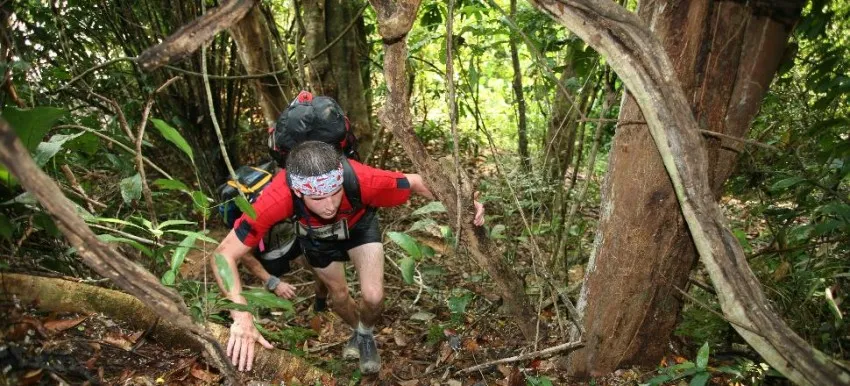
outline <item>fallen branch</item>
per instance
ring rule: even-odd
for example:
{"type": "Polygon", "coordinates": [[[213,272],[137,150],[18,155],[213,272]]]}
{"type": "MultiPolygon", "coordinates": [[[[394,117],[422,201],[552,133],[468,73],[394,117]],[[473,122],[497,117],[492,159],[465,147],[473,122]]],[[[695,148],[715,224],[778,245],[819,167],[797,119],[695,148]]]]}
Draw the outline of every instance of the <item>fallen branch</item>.
{"type": "Polygon", "coordinates": [[[498,364],[511,363],[526,360],[550,356],[565,350],[575,349],[581,347],[584,343],[580,341],[576,341],[558,345],[541,350],[506,358],[495,360],[470,367],[457,371],[455,375],[480,370],[498,364]]]}
{"type": "MultiPolygon", "coordinates": [[[[145,336],[149,336],[167,346],[171,345],[201,351],[202,347],[182,328],[160,317],[138,299],[122,292],[62,279],[16,274],[0,274],[0,287],[3,293],[16,296],[23,303],[38,303],[37,308],[54,312],[99,313],[113,319],[125,322],[133,329],[146,331],[145,336]]],[[[288,384],[314,384],[330,377],[330,375],[314,367],[302,359],[284,350],[272,349],[262,349],[257,351],[253,369],[250,375],[251,379],[267,381],[273,384],[282,381],[288,384]]],[[[227,342],[229,330],[221,325],[206,323],[203,327],[223,345],[227,342]]]]}

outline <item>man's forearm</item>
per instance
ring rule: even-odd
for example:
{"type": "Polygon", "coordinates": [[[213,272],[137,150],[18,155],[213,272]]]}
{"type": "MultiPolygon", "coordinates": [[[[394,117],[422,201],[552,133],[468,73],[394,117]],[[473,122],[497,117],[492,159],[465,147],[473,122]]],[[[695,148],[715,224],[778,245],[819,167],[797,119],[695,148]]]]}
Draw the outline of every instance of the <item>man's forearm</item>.
{"type": "Polygon", "coordinates": [[[242,260],[245,266],[249,272],[259,279],[262,283],[266,283],[269,279],[271,275],[262,265],[257,258],[252,255],[246,255],[242,260]]]}

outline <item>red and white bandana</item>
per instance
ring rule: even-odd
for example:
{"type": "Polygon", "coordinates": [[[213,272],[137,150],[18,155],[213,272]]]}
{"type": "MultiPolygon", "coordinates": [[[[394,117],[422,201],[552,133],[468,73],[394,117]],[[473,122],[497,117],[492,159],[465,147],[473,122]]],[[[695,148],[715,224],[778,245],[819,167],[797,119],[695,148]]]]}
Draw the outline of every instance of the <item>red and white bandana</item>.
{"type": "Polygon", "coordinates": [[[301,176],[294,174],[290,175],[291,188],[299,192],[305,196],[325,196],[336,192],[343,185],[343,168],[341,163],[338,168],[317,176],[301,176]]]}

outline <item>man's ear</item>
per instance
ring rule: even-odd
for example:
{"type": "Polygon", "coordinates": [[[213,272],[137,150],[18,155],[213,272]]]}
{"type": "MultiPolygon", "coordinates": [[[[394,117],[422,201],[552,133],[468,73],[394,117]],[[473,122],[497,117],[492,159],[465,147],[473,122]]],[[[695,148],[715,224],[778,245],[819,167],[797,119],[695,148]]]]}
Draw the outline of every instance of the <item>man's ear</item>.
{"type": "Polygon", "coordinates": [[[301,192],[293,189],[292,191],[293,191],[296,197],[300,199],[301,198],[303,198],[303,196],[301,192]]]}

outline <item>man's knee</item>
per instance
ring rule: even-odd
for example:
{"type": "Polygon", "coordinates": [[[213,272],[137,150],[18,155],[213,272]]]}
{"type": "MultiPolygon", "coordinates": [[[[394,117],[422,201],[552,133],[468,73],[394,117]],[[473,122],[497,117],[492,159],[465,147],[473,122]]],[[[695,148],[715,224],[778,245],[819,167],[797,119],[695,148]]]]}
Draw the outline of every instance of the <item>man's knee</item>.
{"type": "Polygon", "coordinates": [[[381,306],[384,298],[384,294],[382,286],[377,286],[373,287],[364,287],[362,291],[362,298],[364,303],[369,307],[374,309],[382,307],[381,306]]]}

